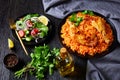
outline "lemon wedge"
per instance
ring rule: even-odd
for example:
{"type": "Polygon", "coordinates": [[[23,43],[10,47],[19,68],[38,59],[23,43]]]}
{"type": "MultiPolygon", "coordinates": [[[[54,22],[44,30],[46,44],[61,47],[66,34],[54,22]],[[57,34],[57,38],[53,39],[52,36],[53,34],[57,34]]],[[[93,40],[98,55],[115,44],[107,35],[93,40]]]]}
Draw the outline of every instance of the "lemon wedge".
{"type": "Polygon", "coordinates": [[[10,49],[14,47],[14,45],[13,41],[9,38],[8,39],[8,45],[9,49],[10,49]]]}
{"type": "Polygon", "coordinates": [[[44,24],[44,25],[48,25],[48,21],[49,21],[47,17],[42,15],[43,16],[38,17],[38,20],[44,24]]]}

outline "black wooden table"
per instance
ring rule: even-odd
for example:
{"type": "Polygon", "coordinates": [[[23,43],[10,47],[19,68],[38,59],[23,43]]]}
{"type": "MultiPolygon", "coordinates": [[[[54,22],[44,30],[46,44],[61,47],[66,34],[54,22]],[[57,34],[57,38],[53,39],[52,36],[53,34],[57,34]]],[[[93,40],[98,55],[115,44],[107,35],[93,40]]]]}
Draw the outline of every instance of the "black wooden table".
{"type": "MultiPolygon", "coordinates": [[[[57,47],[55,48],[60,48],[61,46],[58,36],[57,30],[61,21],[61,20],[45,14],[43,10],[43,6],[41,0],[0,0],[0,80],[25,80],[25,78],[24,77],[20,79],[16,79],[14,76],[14,72],[7,69],[5,67],[3,63],[3,59],[5,55],[9,53],[11,51],[8,49],[8,45],[7,41],[9,37],[10,38],[14,41],[15,47],[15,49],[14,50],[17,55],[23,60],[25,64],[31,60],[30,56],[26,56],[23,49],[22,48],[19,41],[14,38],[12,34],[11,29],[9,27],[8,18],[16,19],[18,17],[25,14],[30,13],[37,13],[45,15],[50,19],[52,23],[55,30],[54,29],[53,34],[47,44],[52,48],[57,47]]],[[[45,80],[85,80],[85,70],[86,60],[82,59],[79,58],[77,62],[76,63],[76,64],[80,64],[82,65],[78,67],[84,70],[80,72],[82,73],[78,73],[82,76],[76,77],[64,77],[60,76],[57,70],[55,70],[53,75],[51,76],[47,75],[49,74],[47,72],[46,75],[45,80]],[[80,61],[82,62],[79,62],[80,61]]],[[[27,50],[28,50],[29,54],[31,53],[33,48],[35,47],[33,46],[26,46],[27,50]]],[[[28,80],[36,80],[34,76],[30,76],[28,73],[28,80]]],[[[74,56],[76,60],[79,57],[75,56],[74,56]]]]}
{"type": "MultiPolygon", "coordinates": [[[[120,57],[119,59],[120,53],[120,26],[119,28],[120,22],[120,15],[119,17],[120,9],[120,1],[118,0],[79,0],[68,0],[68,1],[73,2],[69,4],[68,3],[67,0],[62,0],[60,1],[66,1],[65,5],[63,5],[64,3],[58,5],[61,5],[56,8],[56,7],[58,4],[53,5],[51,9],[49,7],[48,11],[52,10],[51,14],[57,17],[60,16],[56,14],[60,14],[58,13],[61,12],[61,16],[63,12],[60,11],[65,11],[66,14],[68,9],[70,12],[72,7],[73,7],[73,10],[80,8],[87,9],[94,9],[92,10],[102,14],[112,22],[114,27],[115,27],[116,32],[115,33],[117,37],[116,41],[115,48],[108,54],[102,57],[98,58],[94,58],[88,59],[82,58],[76,55],[73,55],[74,60],[76,68],[77,74],[77,75],[70,77],[72,76],[64,77],[60,76],[58,70],[55,70],[52,76],[48,75],[48,73],[45,73],[45,80],[120,80],[120,57]],[[78,5],[72,6],[70,4],[74,5],[74,2],[76,1],[82,5],[77,4],[78,5]],[[53,10],[57,10],[59,12],[53,12],[55,11],[53,10]],[[69,7],[70,5],[70,9],[69,7]]],[[[31,61],[31,60],[30,56],[26,56],[19,41],[15,39],[13,35],[8,22],[8,18],[11,18],[15,20],[18,17],[28,13],[37,13],[42,14],[48,17],[53,25],[53,31],[47,44],[48,45],[49,45],[51,49],[55,47],[58,48],[62,47],[58,35],[58,26],[59,28],[62,20],[63,19],[58,19],[45,13],[43,7],[42,0],[0,0],[0,80],[21,80],[25,80],[25,77],[18,79],[15,78],[14,76],[14,72],[7,69],[5,67],[3,63],[4,56],[10,52],[10,51],[8,48],[8,38],[11,38],[14,42],[15,45],[14,50],[17,55],[22,59],[25,64],[26,64],[31,61]]],[[[35,46],[26,46],[26,48],[29,53],[29,55],[32,51],[34,47],[35,46]]],[[[28,74],[27,79],[28,80],[36,80],[35,76],[32,76],[28,74]]],[[[54,0],[43,0],[46,2],[52,1],[54,2],[54,0]]],[[[60,0],[55,0],[55,1],[59,1],[60,0]]]]}

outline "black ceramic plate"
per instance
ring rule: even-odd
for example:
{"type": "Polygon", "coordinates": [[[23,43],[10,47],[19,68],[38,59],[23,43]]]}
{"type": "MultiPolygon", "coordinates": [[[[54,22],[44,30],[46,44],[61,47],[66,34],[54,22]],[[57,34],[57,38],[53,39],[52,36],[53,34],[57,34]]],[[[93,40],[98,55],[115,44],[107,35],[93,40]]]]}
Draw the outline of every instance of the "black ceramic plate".
{"type": "Polygon", "coordinates": [[[67,49],[69,52],[70,53],[78,55],[79,56],[84,58],[88,58],[99,57],[103,56],[109,53],[113,50],[115,49],[115,45],[117,44],[116,33],[115,27],[114,26],[109,20],[109,19],[102,15],[96,12],[91,11],[96,15],[99,16],[105,19],[108,24],[110,25],[113,32],[114,39],[113,43],[109,46],[107,50],[103,52],[98,54],[97,52],[94,56],[88,55],[88,54],[84,56],[84,55],[79,54],[79,55],[78,54],[77,52],[73,52],[70,48],[71,47],[68,47],[64,44],[62,43],[63,39],[61,37],[61,31],[60,33],[61,29],[62,25],[63,25],[68,17],[69,16],[73,13],[81,12],[83,11],[75,11],[73,12],[72,12],[65,17],[62,21],[59,27],[58,28],[58,34],[60,42],[61,43],[63,47],[67,48],[67,49]]]}
{"type": "MultiPolygon", "coordinates": [[[[46,35],[44,38],[38,38],[37,41],[33,40],[31,41],[27,41],[23,40],[23,43],[26,45],[34,45],[43,44],[47,42],[48,42],[49,39],[51,35],[53,26],[52,25],[51,21],[49,19],[48,25],[47,25],[49,30],[48,31],[47,37],[46,35]]],[[[18,38],[15,32],[15,30],[12,30],[12,33],[14,37],[18,40],[18,38]]],[[[28,14],[26,14],[16,19],[15,21],[25,16],[26,15],[28,14]]],[[[34,14],[34,13],[33,12],[33,14],[34,14]]]]}

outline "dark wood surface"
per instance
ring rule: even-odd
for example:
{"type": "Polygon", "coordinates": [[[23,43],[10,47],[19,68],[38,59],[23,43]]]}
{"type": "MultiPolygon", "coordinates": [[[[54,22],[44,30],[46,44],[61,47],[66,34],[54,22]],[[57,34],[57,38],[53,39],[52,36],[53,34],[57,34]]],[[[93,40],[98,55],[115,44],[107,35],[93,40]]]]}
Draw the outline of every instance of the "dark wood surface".
{"type": "MultiPolygon", "coordinates": [[[[14,50],[17,55],[22,59],[25,64],[31,60],[32,59],[28,56],[26,56],[20,44],[20,42],[15,39],[12,34],[10,27],[9,28],[8,18],[11,18],[15,20],[18,17],[25,14],[30,13],[37,13],[45,15],[50,19],[53,25],[54,29],[53,28],[53,33],[50,38],[47,44],[52,48],[56,47],[58,48],[62,47],[59,40],[58,35],[58,34],[57,30],[61,21],[61,20],[58,19],[48,15],[44,13],[43,8],[43,6],[41,0],[0,0],[0,80],[25,80],[25,78],[24,77],[20,79],[16,79],[14,76],[14,72],[7,69],[5,67],[3,63],[3,59],[5,55],[9,53],[11,51],[8,49],[8,45],[7,41],[9,37],[10,38],[14,41],[15,45],[15,46],[14,50]]],[[[76,66],[80,68],[81,70],[79,72],[79,77],[77,76],[68,77],[64,77],[60,76],[57,70],[55,70],[53,75],[51,76],[48,75],[48,73],[46,73],[45,80],[85,80],[85,69],[86,61],[85,59],[81,59],[76,56],[74,56],[74,58],[76,61],[76,65],[80,64],[79,65],[81,66],[76,66]]],[[[35,46],[26,46],[27,50],[28,50],[29,54],[31,53],[34,47],[35,46]]],[[[35,76],[30,76],[28,73],[28,79],[26,80],[36,80],[35,76]]]]}

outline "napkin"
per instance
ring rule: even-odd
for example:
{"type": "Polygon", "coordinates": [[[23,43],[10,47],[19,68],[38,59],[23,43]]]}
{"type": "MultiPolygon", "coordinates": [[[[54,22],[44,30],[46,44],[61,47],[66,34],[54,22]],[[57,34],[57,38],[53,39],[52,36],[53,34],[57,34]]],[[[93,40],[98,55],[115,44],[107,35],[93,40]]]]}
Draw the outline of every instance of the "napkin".
{"type": "MultiPolygon", "coordinates": [[[[50,15],[59,19],[63,19],[70,13],[74,11],[83,10],[91,10],[100,14],[101,14],[107,18],[113,25],[111,25],[115,28],[115,32],[117,42],[114,46],[115,48],[108,54],[102,57],[98,58],[96,58],[88,59],[86,71],[86,80],[120,80],[120,57],[119,59],[120,53],[120,0],[42,0],[43,5],[45,13],[50,15]]],[[[80,80],[79,78],[78,80],[80,80]]]]}

